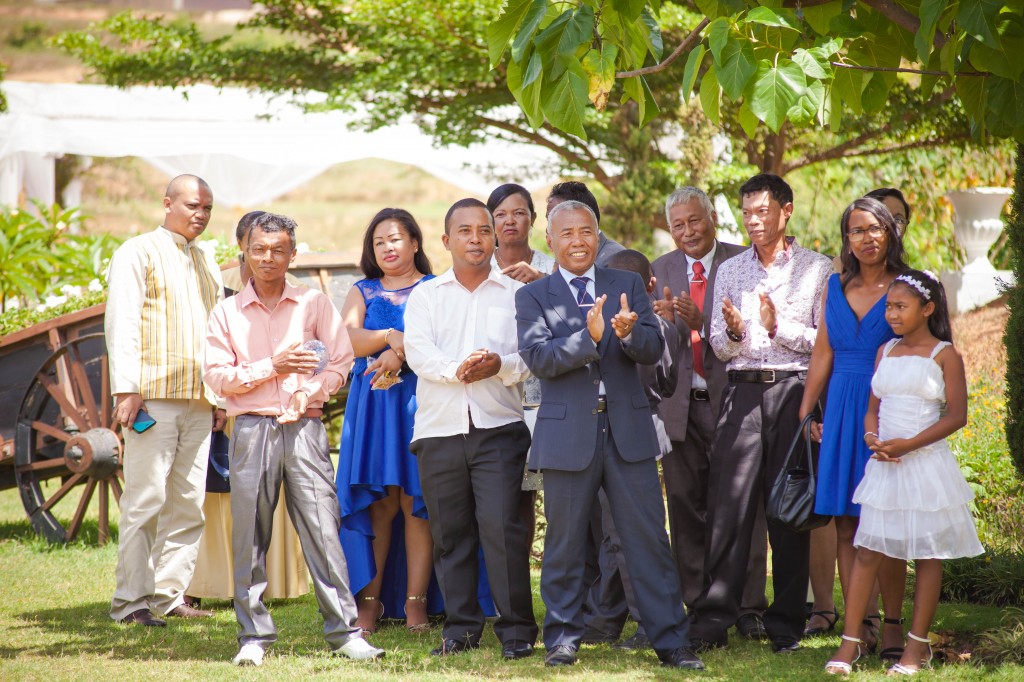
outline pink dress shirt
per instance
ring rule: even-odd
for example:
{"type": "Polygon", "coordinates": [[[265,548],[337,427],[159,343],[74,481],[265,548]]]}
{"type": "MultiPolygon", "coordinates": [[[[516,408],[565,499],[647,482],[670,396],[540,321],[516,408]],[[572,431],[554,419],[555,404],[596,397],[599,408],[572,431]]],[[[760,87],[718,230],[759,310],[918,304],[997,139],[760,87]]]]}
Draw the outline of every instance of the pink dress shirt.
{"type": "Polygon", "coordinates": [[[341,317],[329,298],[322,292],[286,283],[281,300],[272,311],[261,302],[251,280],[242,291],[217,305],[210,316],[203,368],[204,379],[215,394],[227,398],[227,416],[251,413],[278,417],[285,411],[294,392],[301,389],[309,395],[308,408],[319,408],[344,385],[354,361],[353,349],[341,317]],[[319,339],[328,349],[330,360],[322,371],[314,375],[278,374],[272,366],[272,356],[297,342],[304,342],[319,339]]]}

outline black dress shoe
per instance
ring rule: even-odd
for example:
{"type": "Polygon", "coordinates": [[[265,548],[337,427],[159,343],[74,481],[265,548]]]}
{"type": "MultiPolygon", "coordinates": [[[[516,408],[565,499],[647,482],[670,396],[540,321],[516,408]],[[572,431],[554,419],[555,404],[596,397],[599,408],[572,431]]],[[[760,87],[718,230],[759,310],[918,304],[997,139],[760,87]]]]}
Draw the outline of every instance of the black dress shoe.
{"type": "Polygon", "coordinates": [[[743,637],[750,640],[761,641],[767,640],[769,637],[764,625],[762,617],[758,614],[754,613],[747,613],[739,617],[736,624],[736,628],[739,634],[743,637]]]}
{"type": "Polygon", "coordinates": [[[728,645],[727,635],[723,635],[716,638],[709,638],[695,637],[691,636],[691,644],[690,649],[697,653],[707,652],[716,649],[726,649],[728,645]]]}
{"type": "Polygon", "coordinates": [[[585,628],[584,632],[580,640],[581,644],[612,644],[618,641],[619,635],[604,632],[590,628],[585,628]]]}
{"type": "Polygon", "coordinates": [[[613,649],[624,650],[640,650],[650,648],[650,642],[644,632],[639,631],[631,637],[613,645],[613,649]]]}
{"type": "Polygon", "coordinates": [[[509,660],[515,660],[531,656],[534,652],[534,647],[532,643],[519,640],[511,640],[503,644],[502,653],[504,659],[509,660]]]}
{"type": "Polygon", "coordinates": [[[557,645],[547,651],[545,658],[545,665],[550,666],[565,666],[574,665],[577,661],[577,649],[570,645],[557,645]]]}
{"type": "Polygon", "coordinates": [[[657,652],[659,658],[664,666],[681,669],[698,670],[704,670],[705,666],[698,656],[690,648],[682,647],[666,651],[661,651],[657,652]]]}
{"type": "Polygon", "coordinates": [[[215,615],[213,611],[197,609],[186,604],[182,604],[165,614],[169,616],[194,619],[199,618],[211,618],[215,615]]]}
{"type": "Polygon", "coordinates": [[[790,654],[795,652],[800,649],[800,645],[799,641],[793,640],[777,640],[772,642],[773,652],[777,654],[790,654]]]}
{"type": "Polygon", "coordinates": [[[445,638],[442,642],[441,646],[432,650],[430,653],[433,656],[444,656],[460,654],[470,649],[475,649],[479,647],[479,643],[466,640],[451,639],[445,638]]]}
{"type": "Polygon", "coordinates": [[[148,609],[138,609],[119,621],[124,624],[139,624],[144,626],[157,627],[165,627],[167,623],[163,620],[158,618],[148,609]]]}

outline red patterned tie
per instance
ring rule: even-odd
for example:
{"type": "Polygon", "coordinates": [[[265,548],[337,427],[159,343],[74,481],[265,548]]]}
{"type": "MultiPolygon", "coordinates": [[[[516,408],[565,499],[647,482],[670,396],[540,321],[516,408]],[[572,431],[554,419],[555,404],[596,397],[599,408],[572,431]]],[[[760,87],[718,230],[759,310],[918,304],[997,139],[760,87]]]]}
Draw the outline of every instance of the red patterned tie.
{"type": "MultiPolygon", "coordinates": [[[[695,261],[692,266],[693,272],[693,278],[690,283],[690,296],[696,304],[702,315],[703,314],[707,281],[704,275],[704,265],[699,261],[695,261]]],[[[703,362],[702,340],[698,330],[691,330],[691,342],[693,354],[693,369],[702,377],[706,377],[703,362]]]]}

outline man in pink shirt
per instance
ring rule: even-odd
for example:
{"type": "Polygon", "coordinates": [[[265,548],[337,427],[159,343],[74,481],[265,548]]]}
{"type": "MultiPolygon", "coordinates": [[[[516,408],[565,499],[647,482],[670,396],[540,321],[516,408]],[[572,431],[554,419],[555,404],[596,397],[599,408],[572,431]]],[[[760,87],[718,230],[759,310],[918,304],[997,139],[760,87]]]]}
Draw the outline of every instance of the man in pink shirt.
{"type": "Polygon", "coordinates": [[[286,283],[285,274],[295,255],[295,222],[286,217],[268,213],[257,218],[250,229],[246,258],[253,276],[241,292],[218,305],[211,314],[203,369],[205,382],[219,395],[227,399],[228,416],[236,416],[231,442],[230,465],[235,614],[241,627],[236,665],[261,665],[265,649],[276,641],[276,629],[262,598],[266,585],[266,552],[271,540],[272,519],[283,479],[288,512],[298,532],[324,623],[325,637],[336,654],[358,659],[381,658],[385,652],[368,644],[355,624],[357,612],[339,539],[340,519],[326,432],[320,418],[323,405],[344,383],[353,363],[353,350],[339,313],[324,293],[286,283]],[[307,348],[319,344],[321,351],[307,348]]]}

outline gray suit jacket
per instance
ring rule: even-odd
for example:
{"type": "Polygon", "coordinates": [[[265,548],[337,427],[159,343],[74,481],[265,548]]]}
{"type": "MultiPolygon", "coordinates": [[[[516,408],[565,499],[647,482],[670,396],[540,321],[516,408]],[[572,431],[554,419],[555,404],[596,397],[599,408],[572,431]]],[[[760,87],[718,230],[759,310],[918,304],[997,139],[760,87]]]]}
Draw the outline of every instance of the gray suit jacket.
{"type": "Polygon", "coordinates": [[[542,395],[531,447],[529,468],[536,470],[582,471],[589,465],[595,453],[598,423],[597,402],[600,382],[604,382],[608,405],[608,416],[616,446],[624,460],[634,462],[656,457],[659,452],[649,400],[640,381],[637,364],[653,364],[659,361],[665,344],[647,293],[639,277],[635,273],[597,267],[595,273],[596,296],[608,295],[603,311],[607,331],[596,346],[586,328],[584,317],[569,286],[561,275],[556,273],[522,287],[516,294],[517,322],[520,354],[533,374],[541,380],[542,395]],[[621,293],[626,293],[631,309],[639,315],[628,343],[621,342],[612,331],[610,320],[619,309],[621,293]]]}
{"type": "Polygon", "coordinates": [[[623,245],[609,238],[601,231],[599,238],[598,252],[595,258],[595,264],[600,267],[606,266],[607,260],[613,255],[626,249],[623,245]]]}
{"type": "MultiPolygon", "coordinates": [[[[672,396],[662,401],[658,407],[658,412],[665,424],[668,437],[674,441],[685,441],[693,368],[690,328],[677,318],[678,340],[677,354],[678,374],[678,387],[672,396]]],[[[689,293],[686,257],[682,250],[675,250],[656,259],[652,265],[659,293],[667,285],[674,294],[682,291],[689,293]]],[[[714,415],[717,420],[722,397],[727,383],[726,366],[714,353],[706,340],[703,344],[703,361],[714,415]]],[[[710,338],[715,279],[721,263],[748,248],[718,241],[716,251],[710,270],[706,275],[708,281],[703,312],[704,339],[710,338]]]]}

